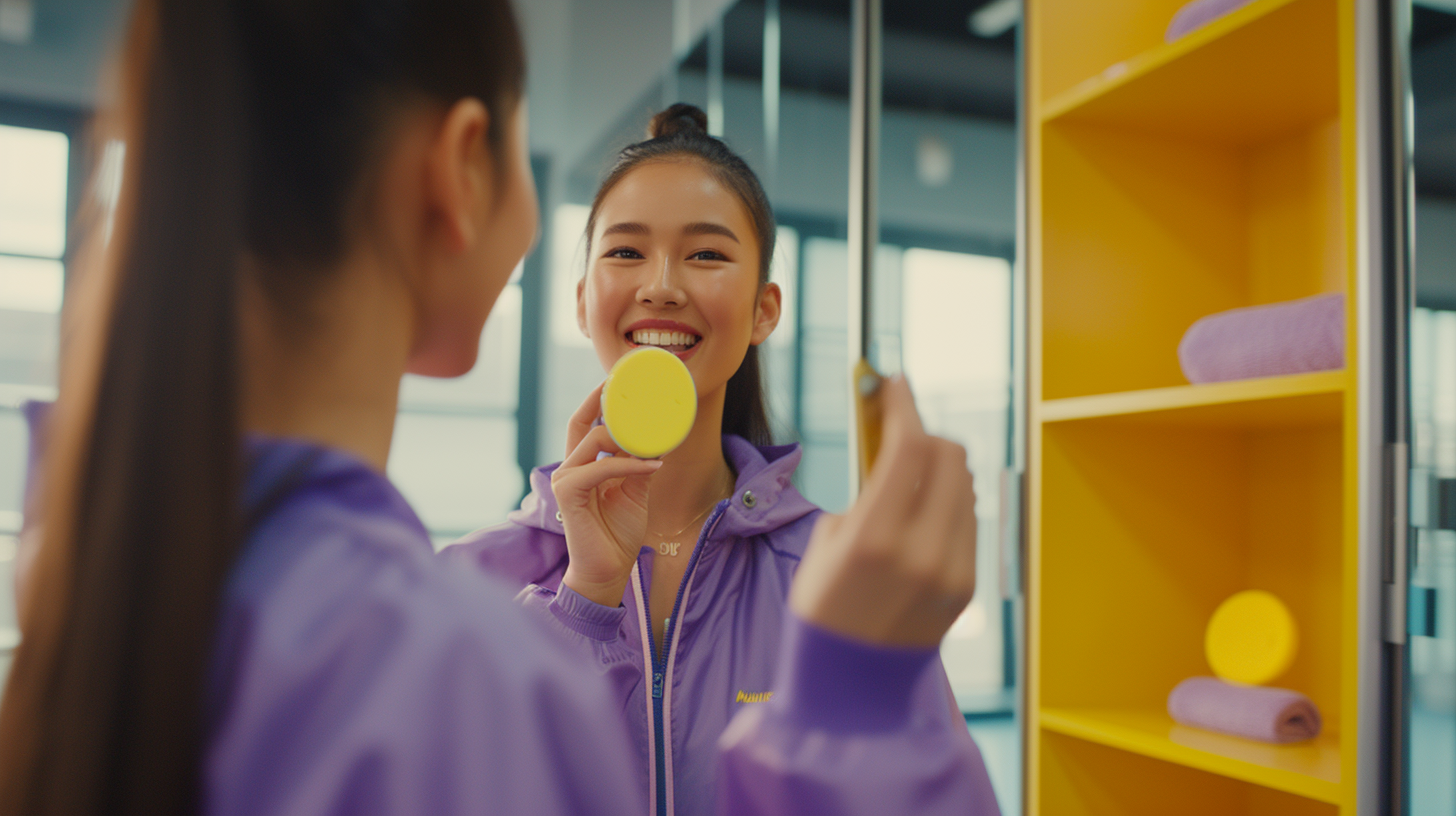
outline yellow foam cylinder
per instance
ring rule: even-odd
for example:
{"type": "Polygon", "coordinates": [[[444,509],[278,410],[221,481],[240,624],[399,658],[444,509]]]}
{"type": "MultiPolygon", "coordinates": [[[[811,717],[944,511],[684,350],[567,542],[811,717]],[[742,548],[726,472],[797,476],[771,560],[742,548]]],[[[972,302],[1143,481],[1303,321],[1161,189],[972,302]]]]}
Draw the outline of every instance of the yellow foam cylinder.
{"type": "Polygon", "coordinates": [[[697,404],[694,382],[685,364],[673,354],[661,348],[643,347],[631,351],[618,360],[607,377],[601,396],[603,422],[615,443],[630,455],[645,459],[660,458],[683,443],[695,420],[697,404]]]}
{"type": "Polygon", "coordinates": [[[1232,595],[1217,608],[1209,622],[1205,638],[1205,653],[1211,669],[1223,680],[1252,685],[1268,683],[1287,671],[1294,659],[1298,644],[1298,634],[1295,620],[1284,603],[1271,593],[1260,590],[1247,590],[1232,595]]]}

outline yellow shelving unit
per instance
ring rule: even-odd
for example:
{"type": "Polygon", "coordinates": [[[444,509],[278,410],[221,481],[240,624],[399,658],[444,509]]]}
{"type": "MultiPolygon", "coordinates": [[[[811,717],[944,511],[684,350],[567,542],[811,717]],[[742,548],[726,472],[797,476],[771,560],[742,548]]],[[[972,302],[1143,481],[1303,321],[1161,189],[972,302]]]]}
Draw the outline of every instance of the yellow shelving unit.
{"type": "Polygon", "coordinates": [[[1185,0],[1031,0],[1026,7],[1029,520],[1026,806],[1032,814],[1355,814],[1357,500],[1355,35],[1355,0],[1258,0],[1169,44],[1163,32],[1185,0]],[[1183,678],[1210,673],[1202,653],[1203,629],[1219,601],[1249,587],[1272,591],[1288,604],[1302,628],[1297,662],[1276,684],[1304,691],[1323,712],[1325,732],[1311,743],[1276,746],[1180,727],[1166,713],[1166,695],[1183,678]],[[1177,363],[1178,340],[1196,319],[1221,310],[1332,292],[1347,294],[1346,370],[1189,386],[1177,363]]]}

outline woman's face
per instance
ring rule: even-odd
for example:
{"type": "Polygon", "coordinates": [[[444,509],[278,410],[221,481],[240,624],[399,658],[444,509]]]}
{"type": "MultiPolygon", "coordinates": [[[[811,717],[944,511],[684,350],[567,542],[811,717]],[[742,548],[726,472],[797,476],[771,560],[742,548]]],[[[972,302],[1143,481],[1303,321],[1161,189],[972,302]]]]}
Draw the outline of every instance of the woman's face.
{"type": "Polygon", "coordinates": [[[650,345],[664,347],[684,361],[692,374],[701,398],[723,388],[741,364],[749,346],[764,342],[778,321],[781,295],[775,283],[760,287],[760,247],[749,215],[741,200],[695,160],[650,161],[630,171],[608,193],[600,206],[590,244],[587,274],[578,288],[578,320],[606,370],[631,349],[650,345]]]}

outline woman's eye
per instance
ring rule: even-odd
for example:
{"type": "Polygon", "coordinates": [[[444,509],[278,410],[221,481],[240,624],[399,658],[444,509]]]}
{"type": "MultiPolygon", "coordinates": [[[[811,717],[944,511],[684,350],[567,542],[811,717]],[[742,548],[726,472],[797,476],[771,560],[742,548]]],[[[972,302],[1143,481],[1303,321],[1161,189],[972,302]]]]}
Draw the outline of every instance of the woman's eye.
{"type": "Polygon", "coordinates": [[[613,258],[634,259],[642,259],[644,256],[636,250],[629,247],[619,247],[608,252],[605,257],[613,258]]]}
{"type": "Polygon", "coordinates": [[[725,261],[729,259],[726,256],[715,250],[701,250],[690,255],[688,260],[703,261],[725,261]]]}

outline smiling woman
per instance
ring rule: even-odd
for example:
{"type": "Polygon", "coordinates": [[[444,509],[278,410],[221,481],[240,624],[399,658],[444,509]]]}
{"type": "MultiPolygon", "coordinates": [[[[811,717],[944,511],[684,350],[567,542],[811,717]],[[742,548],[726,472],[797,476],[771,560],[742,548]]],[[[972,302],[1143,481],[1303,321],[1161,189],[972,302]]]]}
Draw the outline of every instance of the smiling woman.
{"type": "MultiPolygon", "coordinates": [[[[576,319],[605,371],[644,346],[664,349],[680,359],[692,375],[698,410],[685,442],[657,460],[628,456],[607,427],[600,427],[602,387],[587,395],[568,426],[565,461],[533,472],[531,494],[507,524],[475,533],[444,551],[443,557],[512,581],[527,604],[593,654],[623,701],[637,744],[649,747],[644,775],[658,814],[710,812],[715,784],[715,749],[736,714],[777,701],[779,647],[796,639],[788,592],[822,513],[791,485],[802,453],[797,445],[772,446],[758,356],[783,314],[782,292],[768,277],[776,234],[773,215],[756,175],[723,142],[708,135],[702,111],[680,103],[655,116],[647,140],[625,148],[598,191],[587,219],[585,275],[576,284],[576,319]]],[[[954,733],[977,780],[979,809],[996,810],[979,756],[953,704],[943,669],[931,651],[908,692],[913,719],[954,733]]],[[[964,472],[965,451],[953,445],[946,460],[964,472]]]]}

